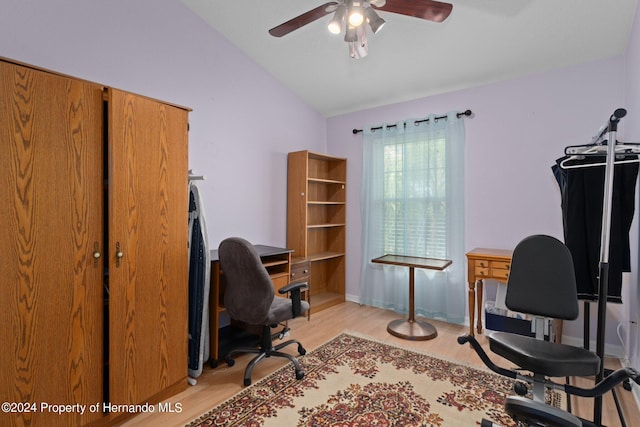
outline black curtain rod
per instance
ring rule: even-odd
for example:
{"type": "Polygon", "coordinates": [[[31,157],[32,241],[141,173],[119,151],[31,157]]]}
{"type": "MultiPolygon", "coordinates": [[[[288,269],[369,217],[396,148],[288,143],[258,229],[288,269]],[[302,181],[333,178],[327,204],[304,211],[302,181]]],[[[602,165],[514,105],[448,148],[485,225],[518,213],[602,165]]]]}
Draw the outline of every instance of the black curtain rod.
{"type": "MultiPolygon", "coordinates": [[[[464,115],[465,116],[469,116],[473,113],[472,112],[471,110],[467,110],[463,112],[459,112],[455,115],[459,118],[464,115]]],[[[362,129],[355,129],[355,127],[352,131],[354,135],[363,131],[362,129]]],[[[429,118],[421,120],[417,120],[415,123],[429,122],[429,118]]],[[[371,128],[372,131],[379,130],[383,128],[382,126],[378,126],[380,127],[375,127],[371,128]]],[[[438,116],[434,118],[436,119],[442,119],[448,117],[445,115],[443,116],[438,116]]],[[[392,125],[387,125],[387,127],[395,127],[398,125],[394,124],[390,124],[392,125]]]]}

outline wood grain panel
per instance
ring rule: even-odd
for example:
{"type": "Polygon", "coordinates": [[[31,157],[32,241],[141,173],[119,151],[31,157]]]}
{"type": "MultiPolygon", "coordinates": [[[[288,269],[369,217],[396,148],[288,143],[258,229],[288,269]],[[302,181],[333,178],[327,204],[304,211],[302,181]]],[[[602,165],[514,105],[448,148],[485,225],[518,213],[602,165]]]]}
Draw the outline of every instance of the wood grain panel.
{"type": "MultiPolygon", "coordinates": [[[[102,88],[98,85],[74,80],[22,66],[0,61],[0,210],[0,343],[0,401],[29,403],[90,404],[102,400],[102,318],[103,266],[101,258],[94,262],[94,243],[101,252],[103,246],[102,139],[102,88]]],[[[0,425],[82,425],[98,417],[99,413],[57,415],[39,411],[32,413],[0,414],[0,425]]]]}
{"type": "Polygon", "coordinates": [[[287,247],[295,251],[293,256],[304,257],[308,256],[307,247],[307,238],[306,234],[308,190],[307,179],[307,152],[305,151],[288,153],[287,223],[287,247]]]}
{"type": "Polygon", "coordinates": [[[166,388],[180,381],[186,385],[187,350],[187,299],[188,293],[187,254],[187,227],[188,223],[187,200],[187,111],[150,99],[116,90],[109,89],[109,214],[110,326],[109,330],[110,354],[110,402],[116,404],[144,403],[166,388]],[[116,254],[116,244],[124,254],[118,266],[116,254]]]}

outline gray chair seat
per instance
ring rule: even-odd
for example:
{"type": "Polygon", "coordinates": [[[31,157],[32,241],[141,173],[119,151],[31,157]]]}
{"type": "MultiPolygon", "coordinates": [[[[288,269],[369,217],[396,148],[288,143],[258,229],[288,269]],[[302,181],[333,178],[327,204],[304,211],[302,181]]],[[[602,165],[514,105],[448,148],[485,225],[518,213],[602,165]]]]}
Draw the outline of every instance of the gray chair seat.
{"type": "MultiPolygon", "coordinates": [[[[292,300],[288,298],[274,298],[266,318],[262,323],[269,325],[277,324],[284,321],[292,319],[292,300]]],[[[306,312],[309,308],[309,304],[305,301],[300,301],[300,308],[301,312],[306,312]]]]}
{"type": "Polygon", "coordinates": [[[595,353],[578,347],[541,340],[530,337],[501,332],[494,332],[489,337],[490,350],[515,364],[522,369],[551,377],[580,376],[595,376],[599,371],[600,359],[595,353]]]}

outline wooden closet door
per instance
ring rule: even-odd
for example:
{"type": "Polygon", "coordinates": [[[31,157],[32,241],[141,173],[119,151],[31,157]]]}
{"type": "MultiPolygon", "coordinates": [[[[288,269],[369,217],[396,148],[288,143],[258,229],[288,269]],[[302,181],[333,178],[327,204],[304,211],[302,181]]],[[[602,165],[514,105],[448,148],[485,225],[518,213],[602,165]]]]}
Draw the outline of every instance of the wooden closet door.
{"type": "Polygon", "coordinates": [[[53,426],[82,425],[102,415],[86,409],[84,415],[73,413],[60,415],[44,411],[40,404],[92,404],[102,401],[103,383],[103,258],[94,259],[94,250],[101,253],[103,245],[103,95],[101,86],[56,75],[0,60],[0,402],[37,405],[10,413],[0,412],[0,426],[40,425],[53,426]]]}
{"type": "Polygon", "coordinates": [[[110,402],[116,404],[129,404],[145,402],[171,386],[186,387],[187,359],[188,241],[187,110],[125,92],[109,89],[109,269],[110,273],[109,340],[110,402]]]}

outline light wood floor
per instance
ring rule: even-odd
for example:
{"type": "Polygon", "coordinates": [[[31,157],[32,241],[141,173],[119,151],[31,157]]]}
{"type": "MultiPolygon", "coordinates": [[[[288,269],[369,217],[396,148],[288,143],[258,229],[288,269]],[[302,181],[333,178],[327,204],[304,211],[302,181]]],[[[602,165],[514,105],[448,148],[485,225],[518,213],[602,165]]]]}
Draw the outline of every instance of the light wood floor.
{"type": "MultiPolygon", "coordinates": [[[[291,336],[300,340],[309,352],[345,330],[357,332],[390,343],[449,359],[479,366],[484,366],[473,350],[467,345],[457,345],[456,337],[467,332],[469,327],[434,321],[429,321],[438,329],[438,335],[435,339],[427,341],[407,341],[392,336],[385,331],[387,323],[403,316],[392,312],[348,302],[311,315],[311,322],[303,317],[290,322],[291,336]]],[[[205,367],[204,372],[195,385],[165,401],[174,404],[181,404],[181,413],[141,414],[122,425],[129,426],[144,426],[149,425],[180,426],[186,424],[243,389],[243,371],[250,356],[241,356],[232,368],[223,363],[216,369],[205,367]]],[[[624,390],[620,386],[619,393],[627,425],[633,425],[640,420],[640,413],[631,392],[624,390]]],[[[270,358],[257,365],[253,373],[253,383],[285,364],[285,360],[278,358],[270,358]]],[[[621,426],[610,392],[604,399],[603,424],[609,427],[621,426]]],[[[592,399],[578,398],[573,397],[572,401],[573,413],[588,419],[593,419],[592,399]]],[[[592,379],[576,379],[582,387],[588,387],[594,383],[592,379]]],[[[606,367],[616,369],[615,361],[607,361],[606,367]]],[[[296,346],[290,346],[288,351],[296,355],[296,346]]],[[[484,336],[479,336],[480,343],[487,345],[484,336]]],[[[501,365],[509,368],[508,361],[501,365]]]]}

